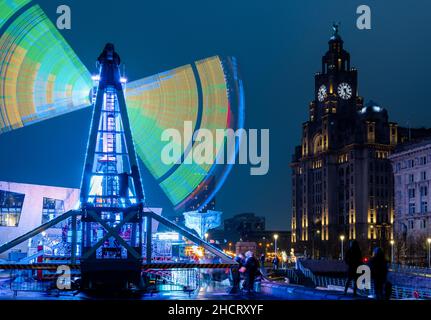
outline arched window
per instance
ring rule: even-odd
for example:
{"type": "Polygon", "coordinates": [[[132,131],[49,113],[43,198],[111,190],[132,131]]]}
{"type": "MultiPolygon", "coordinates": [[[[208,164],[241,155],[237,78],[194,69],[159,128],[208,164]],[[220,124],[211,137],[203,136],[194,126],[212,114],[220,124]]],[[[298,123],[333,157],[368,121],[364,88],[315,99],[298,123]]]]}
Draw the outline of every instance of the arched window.
{"type": "Polygon", "coordinates": [[[317,134],[313,139],[313,153],[315,154],[319,153],[323,151],[323,141],[322,136],[321,134],[317,134]]]}

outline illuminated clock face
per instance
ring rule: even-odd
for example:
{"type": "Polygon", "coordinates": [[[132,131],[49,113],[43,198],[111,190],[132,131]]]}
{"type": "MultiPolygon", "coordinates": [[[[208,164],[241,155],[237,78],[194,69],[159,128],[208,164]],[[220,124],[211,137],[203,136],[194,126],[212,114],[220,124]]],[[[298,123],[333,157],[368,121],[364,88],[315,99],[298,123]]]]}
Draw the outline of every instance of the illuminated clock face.
{"type": "Polygon", "coordinates": [[[352,96],[352,90],[351,86],[347,83],[340,83],[338,87],[338,94],[342,99],[347,100],[351,98],[352,96]]]}
{"type": "Polygon", "coordinates": [[[320,86],[320,87],[318,91],[318,99],[321,103],[327,96],[327,89],[325,85],[324,85],[320,86]]]}

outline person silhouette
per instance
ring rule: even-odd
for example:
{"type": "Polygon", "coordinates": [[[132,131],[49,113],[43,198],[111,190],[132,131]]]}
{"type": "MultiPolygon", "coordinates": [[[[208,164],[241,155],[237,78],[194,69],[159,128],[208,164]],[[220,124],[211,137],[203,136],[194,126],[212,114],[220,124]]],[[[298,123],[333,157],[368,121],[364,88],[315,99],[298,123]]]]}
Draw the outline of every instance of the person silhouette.
{"type": "Polygon", "coordinates": [[[357,283],[358,275],[357,271],[358,267],[362,264],[362,254],[360,249],[359,244],[356,240],[352,240],[349,245],[349,247],[346,253],[344,260],[348,267],[347,274],[347,280],[345,284],[344,294],[346,294],[349,287],[351,281],[353,281],[353,293],[355,297],[357,294],[357,283]]]}

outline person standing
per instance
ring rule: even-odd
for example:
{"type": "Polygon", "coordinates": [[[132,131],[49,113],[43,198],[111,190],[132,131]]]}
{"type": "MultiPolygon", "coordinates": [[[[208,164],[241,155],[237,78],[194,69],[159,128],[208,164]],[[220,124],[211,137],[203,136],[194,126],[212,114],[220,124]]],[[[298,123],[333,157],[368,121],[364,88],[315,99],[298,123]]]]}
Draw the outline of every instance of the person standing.
{"type": "Polygon", "coordinates": [[[346,294],[349,287],[351,281],[353,281],[353,293],[355,297],[357,294],[357,283],[358,275],[357,271],[358,267],[362,264],[362,254],[358,243],[356,240],[352,240],[346,253],[345,258],[345,262],[348,266],[347,275],[347,280],[345,284],[344,294],[346,294]]]}
{"type": "Polygon", "coordinates": [[[253,290],[254,283],[259,267],[259,262],[251,251],[247,251],[249,252],[246,252],[246,258],[244,266],[245,268],[245,280],[243,285],[243,289],[250,294],[253,290]]]}
{"type": "Polygon", "coordinates": [[[237,262],[238,266],[230,269],[230,274],[232,281],[232,288],[229,293],[238,293],[240,288],[241,275],[240,271],[242,267],[243,269],[244,263],[244,257],[242,254],[238,254],[234,259],[235,262],[237,262]]]}
{"type": "Polygon", "coordinates": [[[384,254],[383,250],[379,247],[378,247],[373,250],[373,255],[370,260],[369,264],[371,271],[371,276],[374,282],[374,284],[376,299],[381,300],[385,298],[384,294],[384,288],[387,281],[388,266],[384,254]]]}
{"type": "Polygon", "coordinates": [[[273,270],[278,270],[279,263],[279,259],[277,255],[276,254],[273,260],[273,270]]]}
{"type": "Polygon", "coordinates": [[[264,253],[262,253],[260,257],[260,265],[261,273],[262,275],[266,275],[265,264],[265,262],[266,258],[264,253]]]}

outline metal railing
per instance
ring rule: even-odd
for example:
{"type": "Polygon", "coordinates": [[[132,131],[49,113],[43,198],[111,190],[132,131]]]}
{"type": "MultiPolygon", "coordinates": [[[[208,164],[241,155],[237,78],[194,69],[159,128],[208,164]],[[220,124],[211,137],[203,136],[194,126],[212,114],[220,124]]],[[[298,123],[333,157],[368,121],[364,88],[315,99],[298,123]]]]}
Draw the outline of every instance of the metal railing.
{"type": "MultiPolygon", "coordinates": [[[[413,286],[402,286],[396,284],[392,286],[391,299],[431,299],[431,289],[423,288],[416,288],[413,286]]],[[[317,287],[326,287],[333,286],[344,287],[346,283],[347,279],[343,278],[339,278],[320,276],[315,276],[317,287]]],[[[372,281],[371,285],[371,289],[358,290],[358,294],[365,296],[375,295],[374,283],[372,281]]]]}
{"type": "MultiPolygon", "coordinates": [[[[431,299],[431,288],[418,288],[416,283],[409,286],[393,284],[392,285],[391,299],[431,299]]],[[[344,288],[347,280],[346,278],[321,276],[317,276],[309,269],[303,266],[300,260],[297,260],[296,268],[300,270],[304,276],[308,278],[314,282],[316,286],[321,287],[336,286],[344,288]]],[[[431,269],[409,266],[392,264],[390,267],[390,271],[395,272],[399,272],[419,274],[431,274],[431,269]]],[[[372,281],[371,285],[371,289],[358,290],[358,294],[365,296],[375,295],[374,284],[372,281]]]]}
{"type": "Polygon", "coordinates": [[[407,273],[420,274],[427,275],[431,275],[431,268],[420,267],[414,266],[405,265],[397,264],[390,264],[389,269],[394,272],[407,273]]]}
{"type": "Polygon", "coordinates": [[[286,273],[287,278],[289,278],[289,280],[296,284],[299,284],[300,281],[298,275],[296,274],[294,269],[288,268],[289,269],[284,269],[284,270],[286,273]]]}
{"type": "Polygon", "coordinates": [[[300,259],[298,259],[296,263],[296,269],[300,270],[304,276],[312,280],[315,285],[317,284],[317,280],[316,277],[310,269],[306,268],[302,265],[302,263],[300,259]]]}
{"type": "Polygon", "coordinates": [[[395,299],[431,299],[431,289],[415,289],[411,287],[395,286],[394,286],[392,290],[392,295],[391,297],[395,299]]]}
{"type": "MultiPolygon", "coordinates": [[[[323,287],[336,286],[344,288],[346,284],[347,279],[345,278],[333,277],[321,276],[317,276],[315,277],[316,281],[316,286],[319,287],[323,287]]],[[[358,288],[358,294],[364,296],[374,295],[374,285],[375,284],[371,283],[371,289],[367,289],[359,290],[358,288]]],[[[349,287],[353,286],[350,282],[349,287]]]]}
{"type": "Polygon", "coordinates": [[[37,277],[37,272],[34,270],[12,270],[10,274],[10,285],[9,289],[13,292],[14,296],[17,296],[17,293],[25,291],[28,292],[48,292],[52,291],[56,289],[55,282],[56,284],[56,279],[52,279],[44,281],[40,281],[37,277]]]}
{"type": "Polygon", "coordinates": [[[145,271],[145,274],[149,292],[176,291],[194,292],[201,286],[201,282],[200,273],[198,269],[170,269],[166,270],[154,269],[149,269],[145,271]]]}

